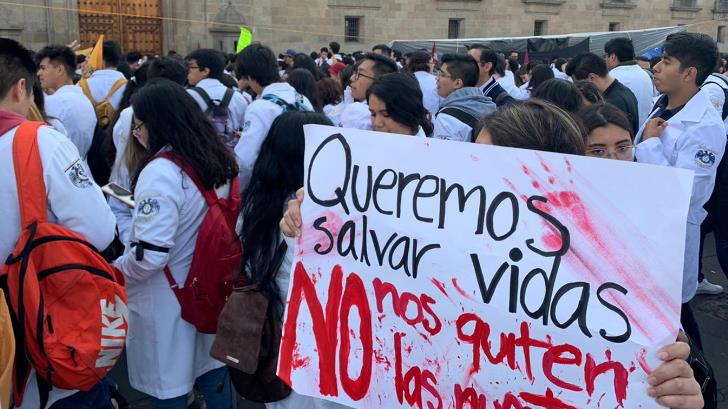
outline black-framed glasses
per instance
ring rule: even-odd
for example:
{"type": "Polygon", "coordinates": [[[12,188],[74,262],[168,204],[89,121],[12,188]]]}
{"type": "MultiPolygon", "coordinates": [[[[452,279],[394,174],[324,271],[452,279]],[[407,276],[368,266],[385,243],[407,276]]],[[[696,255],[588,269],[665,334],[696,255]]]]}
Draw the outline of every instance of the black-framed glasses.
{"type": "Polygon", "coordinates": [[[186,68],[191,69],[195,69],[200,70],[200,67],[198,66],[189,66],[186,68]]]}
{"type": "Polygon", "coordinates": [[[360,76],[361,77],[368,78],[372,80],[376,80],[376,78],[375,77],[364,74],[359,71],[356,71],[354,74],[354,80],[358,80],[360,76]]]}
{"type": "Polygon", "coordinates": [[[140,133],[141,129],[144,125],[144,123],[142,122],[132,128],[132,135],[137,138],[140,138],[140,133]]]}

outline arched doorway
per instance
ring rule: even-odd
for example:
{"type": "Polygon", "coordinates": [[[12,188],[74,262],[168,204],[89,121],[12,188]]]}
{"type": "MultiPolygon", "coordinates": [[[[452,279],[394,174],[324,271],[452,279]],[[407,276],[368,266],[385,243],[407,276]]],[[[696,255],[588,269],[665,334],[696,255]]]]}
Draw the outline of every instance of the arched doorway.
{"type": "Polygon", "coordinates": [[[94,45],[99,35],[104,34],[106,39],[120,43],[124,52],[137,51],[144,53],[160,54],[162,50],[162,36],[161,11],[160,0],[79,0],[79,28],[82,47],[90,47],[94,45]]]}

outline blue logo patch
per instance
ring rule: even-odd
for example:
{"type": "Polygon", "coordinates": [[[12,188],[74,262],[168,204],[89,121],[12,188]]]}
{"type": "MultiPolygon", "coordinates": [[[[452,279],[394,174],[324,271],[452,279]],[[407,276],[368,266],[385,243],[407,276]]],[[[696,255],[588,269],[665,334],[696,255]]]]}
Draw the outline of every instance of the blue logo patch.
{"type": "Polygon", "coordinates": [[[706,148],[703,148],[698,150],[695,156],[695,161],[697,165],[703,168],[710,168],[715,164],[716,160],[716,156],[711,150],[706,148]]]}
{"type": "Polygon", "coordinates": [[[145,217],[150,218],[157,214],[160,209],[160,205],[157,199],[151,198],[146,198],[139,203],[138,208],[138,214],[145,217]]]}

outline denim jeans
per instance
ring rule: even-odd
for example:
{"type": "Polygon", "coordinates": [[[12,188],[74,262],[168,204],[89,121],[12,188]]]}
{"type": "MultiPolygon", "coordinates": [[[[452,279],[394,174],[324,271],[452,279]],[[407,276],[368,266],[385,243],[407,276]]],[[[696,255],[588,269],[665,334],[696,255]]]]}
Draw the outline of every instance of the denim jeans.
{"type": "MultiPolygon", "coordinates": [[[[233,409],[233,404],[234,400],[229,377],[226,366],[207,372],[196,379],[196,384],[203,396],[208,409],[233,409]]],[[[187,395],[177,397],[163,400],[152,397],[152,407],[155,409],[187,409],[187,395]]]]}
{"type": "Polygon", "coordinates": [[[104,379],[87,392],[78,392],[64,399],[58,401],[51,406],[50,409],[115,409],[111,403],[110,388],[110,382],[106,379],[104,379]]]}

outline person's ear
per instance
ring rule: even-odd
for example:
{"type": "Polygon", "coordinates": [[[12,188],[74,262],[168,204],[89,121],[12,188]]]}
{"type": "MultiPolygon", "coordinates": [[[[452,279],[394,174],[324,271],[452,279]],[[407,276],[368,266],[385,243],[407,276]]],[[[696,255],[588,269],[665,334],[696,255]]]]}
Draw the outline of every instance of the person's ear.
{"type": "MultiPolygon", "coordinates": [[[[17,103],[23,102],[23,100],[29,97],[26,90],[27,83],[25,78],[20,78],[13,87],[11,91],[12,95],[12,102],[17,103]]],[[[32,96],[32,91],[31,94],[32,96]]]]}
{"type": "Polygon", "coordinates": [[[492,73],[493,67],[493,63],[489,62],[486,62],[484,66],[485,71],[489,73],[492,73]]]}
{"type": "Polygon", "coordinates": [[[698,74],[697,69],[696,67],[689,67],[683,71],[683,79],[685,82],[692,83],[697,83],[696,80],[698,74]]]}
{"type": "Polygon", "coordinates": [[[205,68],[201,68],[199,69],[200,73],[206,76],[207,77],[209,77],[210,73],[210,69],[206,67],[205,68]]]}
{"type": "Polygon", "coordinates": [[[454,85],[455,90],[456,89],[460,89],[464,87],[464,83],[462,79],[457,79],[453,81],[454,85]]]}

